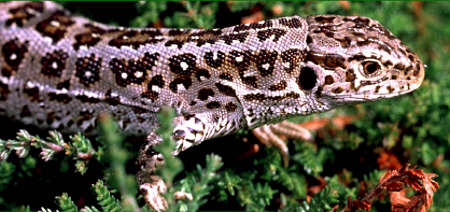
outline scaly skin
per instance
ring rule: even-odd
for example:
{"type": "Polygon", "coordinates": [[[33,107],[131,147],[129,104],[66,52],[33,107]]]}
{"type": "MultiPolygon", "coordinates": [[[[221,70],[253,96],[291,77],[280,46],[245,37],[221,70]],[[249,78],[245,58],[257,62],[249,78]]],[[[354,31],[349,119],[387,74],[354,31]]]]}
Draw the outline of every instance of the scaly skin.
{"type": "Polygon", "coordinates": [[[129,134],[148,134],[148,144],[143,146],[139,160],[142,170],[138,178],[147,201],[152,207],[158,210],[165,208],[164,201],[158,194],[164,187],[159,178],[151,175],[160,156],[152,151],[152,146],[161,140],[154,132],[157,126],[156,113],[164,106],[174,107],[178,115],[175,119],[174,137],[177,143],[176,154],[207,139],[227,134],[241,128],[255,128],[264,124],[271,123],[296,115],[302,115],[329,110],[341,105],[393,97],[413,91],[419,87],[424,77],[424,66],[416,54],[412,52],[398,39],[376,21],[366,17],[325,15],[302,18],[297,16],[268,20],[248,25],[241,25],[212,30],[192,29],[136,29],[106,26],[81,17],[71,16],[58,5],[52,2],[7,2],[0,5],[0,45],[1,49],[0,66],[0,113],[16,120],[46,128],[54,128],[67,132],[83,131],[89,133],[95,126],[98,115],[102,112],[111,112],[122,129],[129,134]]]}

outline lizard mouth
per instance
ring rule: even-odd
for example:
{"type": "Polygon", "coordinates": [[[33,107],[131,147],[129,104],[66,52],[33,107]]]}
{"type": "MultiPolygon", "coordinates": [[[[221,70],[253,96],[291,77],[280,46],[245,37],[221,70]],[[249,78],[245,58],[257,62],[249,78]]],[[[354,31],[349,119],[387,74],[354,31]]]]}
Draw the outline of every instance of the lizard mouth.
{"type": "Polygon", "coordinates": [[[391,98],[410,93],[419,88],[423,80],[418,79],[413,82],[410,80],[392,80],[386,81],[382,83],[372,85],[369,87],[365,87],[357,90],[356,93],[351,94],[349,93],[335,94],[331,94],[327,96],[332,99],[336,102],[354,102],[375,101],[380,99],[384,99],[391,98]]]}

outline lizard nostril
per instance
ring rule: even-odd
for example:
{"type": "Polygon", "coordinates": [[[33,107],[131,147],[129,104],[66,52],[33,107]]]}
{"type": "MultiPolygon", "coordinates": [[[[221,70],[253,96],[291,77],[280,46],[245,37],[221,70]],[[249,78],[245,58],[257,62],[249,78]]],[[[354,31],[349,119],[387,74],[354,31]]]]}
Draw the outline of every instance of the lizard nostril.
{"type": "Polygon", "coordinates": [[[315,72],[312,68],[308,67],[303,67],[300,72],[300,74],[297,80],[299,85],[302,90],[311,90],[316,85],[317,77],[316,73],[315,72]]]}

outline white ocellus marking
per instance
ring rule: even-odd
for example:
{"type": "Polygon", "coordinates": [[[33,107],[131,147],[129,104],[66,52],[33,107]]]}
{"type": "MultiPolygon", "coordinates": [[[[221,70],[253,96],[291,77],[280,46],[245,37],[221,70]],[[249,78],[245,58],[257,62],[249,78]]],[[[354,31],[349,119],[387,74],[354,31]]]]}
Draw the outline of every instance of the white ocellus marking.
{"type": "Polygon", "coordinates": [[[12,60],[16,60],[17,59],[17,55],[13,53],[14,54],[11,54],[9,59],[12,60]]]}
{"type": "Polygon", "coordinates": [[[188,69],[189,67],[189,65],[185,62],[180,62],[180,66],[184,71],[188,69]]]}

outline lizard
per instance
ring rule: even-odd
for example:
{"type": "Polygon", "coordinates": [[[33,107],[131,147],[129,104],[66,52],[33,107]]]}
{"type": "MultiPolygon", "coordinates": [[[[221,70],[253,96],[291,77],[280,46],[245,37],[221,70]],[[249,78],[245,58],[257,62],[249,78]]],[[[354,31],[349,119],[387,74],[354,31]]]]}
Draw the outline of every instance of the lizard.
{"type": "Polygon", "coordinates": [[[367,17],[357,16],[317,15],[303,18],[298,16],[285,17],[215,29],[133,28],[110,26],[72,15],[59,4],[52,2],[1,2],[0,7],[0,115],[28,124],[70,132],[92,132],[96,127],[99,114],[105,111],[111,113],[126,134],[148,136],[141,149],[138,164],[141,169],[137,176],[141,191],[148,205],[159,211],[168,207],[160,195],[166,187],[161,179],[153,174],[158,164],[162,163],[162,156],[152,149],[162,139],[154,132],[158,125],[156,114],[165,106],[174,108],[177,114],[174,123],[173,137],[176,142],[175,155],[205,140],[229,134],[241,128],[257,129],[259,137],[267,141],[275,138],[270,124],[294,116],[328,111],[338,106],[395,97],[415,91],[423,82],[425,71],[422,60],[400,40],[377,21],[367,17]]]}

